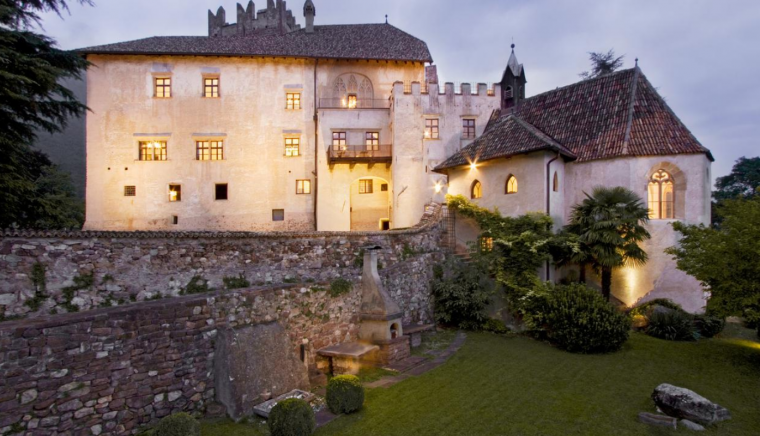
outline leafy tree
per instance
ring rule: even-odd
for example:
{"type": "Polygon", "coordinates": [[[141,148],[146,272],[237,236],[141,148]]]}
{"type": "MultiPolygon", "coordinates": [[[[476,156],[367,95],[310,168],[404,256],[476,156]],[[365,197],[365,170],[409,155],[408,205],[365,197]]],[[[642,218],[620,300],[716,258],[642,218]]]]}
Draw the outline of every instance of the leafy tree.
{"type": "Polygon", "coordinates": [[[670,247],[666,251],[676,259],[678,268],[694,277],[711,290],[711,295],[707,307],[709,312],[719,316],[741,314],[742,310],[760,300],[760,242],[760,195],[747,200],[725,200],[718,206],[724,219],[719,228],[708,227],[703,225],[689,225],[679,222],[673,223],[674,229],[681,233],[682,237],[678,246],[670,247]]]}
{"type": "Polygon", "coordinates": [[[607,53],[599,52],[589,52],[589,58],[592,64],[591,71],[585,71],[579,74],[580,77],[584,79],[591,79],[609,74],[619,69],[623,64],[624,55],[618,56],[615,55],[614,49],[610,49],[607,53]]]}
{"type": "Polygon", "coordinates": [[[716,189],[713,193],[713,198],[719,201],[721,200],[741,198],[750,198],[756,196],[760,196],[760,157],[749,158],[741,157],[735,163],[730,174],[717,178],[715,183],[716,189]]]}
{"type": "Polygon", "coordinates": [[[644,264],[648,258],[646,253],[638,244],[651,237],[644,225],[648,220],[648,211],[637,194],[623,187],[607,187],[599,186],[594,188],[591,195],[586,194],[586,199],[573,207],[570,220],[566,230],[577,235],[582,248],[593,266],[601,273],[603,297],[610,301],[612,270],[627,265],[635,266],[644,264]]]}
{"type": "MultiPolygon", "coordinates": [[[[70,117],[82,116],[87,108],[76,99],[72,92],[60,84],[62,79],[71,78],[80,79],[88,64],[84,58],[75,53],[58,49],[53,39],[33,31],[33,27],[39,24],[39,12],[52,11],[60,13],[67,10],[67,0],[0,0],[0,126],[0,194],[0,202],[3,206],[0,216],[0,227],[15,225],[31,226],[63,225],[79,213],[66,208],[73,205],[73,192],[66,185],[52,186],[64,179],[50,161],[33,152],[30,147],[38,130],[60,132],[70,117]]],[[[89,0],[78,0],[82,3],[90,3],[89,0]]]]}

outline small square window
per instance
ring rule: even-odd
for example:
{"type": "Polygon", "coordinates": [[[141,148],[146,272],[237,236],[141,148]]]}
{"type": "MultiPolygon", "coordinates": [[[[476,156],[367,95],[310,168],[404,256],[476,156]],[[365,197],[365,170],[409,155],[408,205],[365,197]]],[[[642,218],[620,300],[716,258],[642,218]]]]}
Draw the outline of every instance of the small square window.
{"type": "Polygon", "coordinates": [[[228,198],[228,184],[224,183],[226,184],[216,184],[215,187],[215,200],[227,200],[228,198]]]}
{"type": "Polygon", "coordinates": [[[178,223],[178,217],[177,215],[173,215],[172,217],[172,221],[173,225],[177,225],[178,223]]]}
{"type": "Polygon", "coordinates": [[[359,182],[359,193],[362,194],[369,194],[373,193],[373,180],[371,179],[360,179],[359,182]]]}
{"type": "Polygon", "coordinates": [[[169,187],[169,201],[172,202],[177,202],[181,201],[181,185],[175,184],[170,184],[169,187]]]}
{"type": "Polygon", "coordinates": [[[470,139],[475,138],[475,119],[463,119],[463,128],[462,137],[465,139],[470,139]]]}
{"type": "Polygon", "coordinates": [[[272,212],[272,221],[284,221],[284,209],[273,209],[272,212]]]}
{"type": "Polygon", "coordinates": [[[425,119],[425,130],[424,135],[426,139],[439,139],[439,119],[425,119]]]}
{"type": "Polygon", "coordinates": [[[311,192],[311,188],[310,181],[309,179],[306,179],[302,180],[296,180],[296,194],[310,194],[311,192]]]}
{"type": "Polygon", "coordinates": [[[383,183],[382,185],[381,183],[381,192],[385,192],[388,191],[388,185],[387,183],[383,183]]]}
{"type": "Polygon", "coordinates": [[[285,138],[285,157],[295,157],[300,155],[300,138],[285,138]]]}
{"type": "Polygon", "coordinates": [[[296,110],[301,109],[301,93],[286,93],[286,109],[296,110]]]}
{"type": "Polygon", "coordinates": [[[124,186],[124,196],[128,196],[132,197],[136,196],[136,186],[124,186]]]}
{"type": "Polygon", "coordinates": [[[157,98],[171,98],[171,78],[167,77],[155,77],[154,80],[154,96],[157,98]]]}
{"type": "Polygon", "coordinates": [[[220,96],[219,91],[219,77],[203,77],[203,83],[204,87],[203,96],[205,98],[217,98],[220,96]]]}

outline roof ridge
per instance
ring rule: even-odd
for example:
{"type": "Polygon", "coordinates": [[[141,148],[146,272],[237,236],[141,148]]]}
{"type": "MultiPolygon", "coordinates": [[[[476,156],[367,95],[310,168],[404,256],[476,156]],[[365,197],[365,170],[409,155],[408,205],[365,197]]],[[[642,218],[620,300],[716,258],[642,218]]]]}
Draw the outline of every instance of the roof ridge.
{"type": "MultiPolygon", "coordinates": [[[[592,78],[579,81],[550,90],[534,95],[523,100],[523,102],[554,92],[569,88],[575,86],[595,81],[606,78],[609,78],[627,72],[631,71],[639,67],[635,67],[616,71],[612,73],[592,78]]],[[[519,106],[517,109],[519,110],[519,106]]]]}
{"type": "Polygon", "coordinates": [[[638,79],[640,75],[640,70],[637,65],[634,69],[634,76],[632,82],[631,89],[631,93],[629,107],[629,112],[626,127],[623,143],[623,148],[621,154],[626,156],[628,153],[628,143],[629,145],[631,131],[634,114],[638,79]]]}

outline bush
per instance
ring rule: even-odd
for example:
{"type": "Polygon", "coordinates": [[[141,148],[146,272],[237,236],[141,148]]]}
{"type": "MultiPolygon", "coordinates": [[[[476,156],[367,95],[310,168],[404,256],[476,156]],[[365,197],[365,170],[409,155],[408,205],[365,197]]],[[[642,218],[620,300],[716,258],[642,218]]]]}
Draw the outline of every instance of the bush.
{"type": "Polygon", "coordinates": [[[693,324],[697,331],[702,337],[711,338],[720,333],[725,328],[725,320],[721,318],[702,315],[696,315],[693,324]]]}
{"type": "Polygon", "coordinates": [[[153,433],[154,436],[200,436],[200,425],[198,421],[190,415],[184,412],[180,412],[167,416],[160,420],[153,433]]]}
{"type": "Polygon", "coordinates": [[[494,333],[499,334],[507,334],[510,330],[505,324],[502,320],[489,318],[483,325],[482,328],[485,331],[494,333]]]}
{"type": "Polygon", "coordinates": [[[693,341],[697,339],[697,334],[694,327],[693,321],[693,317],[686,313],[677,311],[669,312],[653,312],[649,317],[649,324],[645,332],[651,336],[662,339],[678,341],[693,341]]]}
{"type": "Polygon", "coordinates": [[[333,377],[328,383],[326,390],[326,402],[330,410],[335,414],[344,413],[351,413],[358,410],[362,407],[364,400],[364,389],[358,377],[351,375],[341,375],[333,377]]]}
{"type": "Polygon", "coordinates": [[[241,272],[237,277],[231,276],[227,276],[223,277],[223,283],[226,289],[230,290],[250,287],[250,283],[241,272]]]}
{"type": "Polygon", "coordinates": [[[271,410],[267,423],[272,436],[298,436],[311,435],[316,427],[314,412],[309,404],[305,400],[294,398],[290,398],[277,403],[271,410]]]}
{"type": "Polygon", "coordinates": [[[464,329],[479,330],[487,319],[483,312],[490,301],[494,286],[490,279],[475,266],[449,260],[442,266],[437,266],[434,271],[434,278],[432,284],[432,293],[434,297],[435,317],[442,324],[464,329]]]}
{"type": "Polygon", "coordinates": [[[630,312],[631,316],[642,315],[648,317],[654,309],[654,306],[661,306],[673,310],[680,312],[685,312],[681,306],[669,299],[662,298],[658,298],[644,303],[632,309],[630,312]]]}
{"type": "Polygon", "coordinates": [[[618,350],[628,338],[630,329],[630,319],[611,305],[596,291],[588,288],[582,284],[574,284],[558,286],[544,297],[542,320],[545,326],[548,339],[566,351],[580,353],[604,353],[618,350]]]}

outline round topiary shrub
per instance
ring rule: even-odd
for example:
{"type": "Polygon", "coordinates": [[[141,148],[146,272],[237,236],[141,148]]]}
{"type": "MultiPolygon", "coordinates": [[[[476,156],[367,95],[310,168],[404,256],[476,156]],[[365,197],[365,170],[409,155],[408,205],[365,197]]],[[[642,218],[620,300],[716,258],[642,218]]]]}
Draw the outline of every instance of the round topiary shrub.
{"type": "Polygon", "coordinates": [[[687,313],[676,311],[671,311],[667,312],[653,312],[649,317],[649,323],[646,330],[647,334],[654,337],[667,340],[680,341],[693,341],[697,339],[697,336],[693,321],[693,317],[687,313]]]}
{"type": "Polygon", "coordinates": [[[490,318],[483,324],[482,329],[487,332],[491,332],[497,334],[505,334],[511,331],[505,324],[502,320],[490,318]]]}
{"type": "Polygon", "coordinates": [[[330,410],[335,414],[344,413],[348,414],[360,409],[364,401],[364,389],[358,377],[351,375],[340,375],[334,377],[328,382],[326,392],[326,402],[330,410]]]}
{"type": "Polygon", "coordinates": [[[315,417],[314,412],[310,405],[304,400],[295,398],[290,398],[277,403],[272,409],[268,418],[268,426],[272,436],[300,436],[311,435],[315,428],[315,417]]]}
{"type": "Polygon", "coordinates": [[[542,309],[542,316],[548,339],[564,350],[576,353],[604,353],[618,350],[628,338],[631,325],[629,317],[619,311],[611,305],[597,292],[581,284],[559,286],[545,298],[542,309]]]}
{"type": "Polygon", "coordinates": [[[720,333],[725,328],[725,320],[721,318],[704,315],[698,315],[694,317],[694,325],[701,336],[707,338],[711,338],[720,333]]]}
{"type": "Polygon", "coordinates": [[[182,412],[167,416],[160,420],[153,433],[154,436],[200,436],[200,423],[189,414],[182,412]]]}

